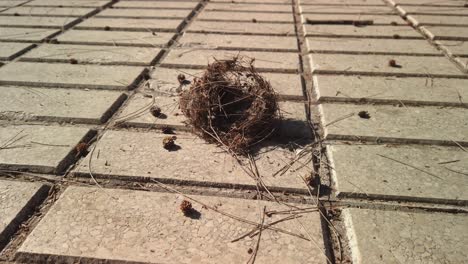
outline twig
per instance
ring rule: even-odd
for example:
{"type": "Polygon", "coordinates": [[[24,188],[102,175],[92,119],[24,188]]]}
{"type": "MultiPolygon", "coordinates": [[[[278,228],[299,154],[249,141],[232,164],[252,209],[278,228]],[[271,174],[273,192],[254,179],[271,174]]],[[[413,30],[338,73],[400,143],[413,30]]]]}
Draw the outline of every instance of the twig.
{"type": "Polygon", "coordinates": [[[260,244],[262,232],[264,228],[264,224],[266,207],[265,205],[261,214],[261,224],[259,225],[258,238],[255,249],[253,252],[251,257],[247,263],[254,264],[257,256],[260,244]]]}
{"type": "Polygon", "coordinates": [[[430,172],[424,170],[415,166],[409,164],[395,159],[393,158],[388,157],[380,154],[375,154],[377,155],[384,158],[388,159],[401,164],[404,165],[408,166],[412,168],[425,173],[431,176],[439,179],[442,180],[442,178],[430,172]]]}

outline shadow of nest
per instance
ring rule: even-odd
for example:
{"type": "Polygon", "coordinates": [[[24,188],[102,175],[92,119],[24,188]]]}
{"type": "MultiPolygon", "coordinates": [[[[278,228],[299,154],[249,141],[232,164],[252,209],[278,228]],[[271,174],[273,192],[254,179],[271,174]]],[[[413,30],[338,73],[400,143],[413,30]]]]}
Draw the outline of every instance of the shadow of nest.
{"type": "Polygon", "coordinates": [[[252,147],[270,136],[275,130],[276,122],[280,117],[276,94],[270,83],[257,72],[253,65],[254,60],[237,56],[226,60],[216,60],[210,64],[202,76],[195,79],[190,88],[181,94],[180,105],[182,111],[192,126],[194,131],[207,141],[218,143],[235,153],[244,155],[249,153],[252,147]]]}

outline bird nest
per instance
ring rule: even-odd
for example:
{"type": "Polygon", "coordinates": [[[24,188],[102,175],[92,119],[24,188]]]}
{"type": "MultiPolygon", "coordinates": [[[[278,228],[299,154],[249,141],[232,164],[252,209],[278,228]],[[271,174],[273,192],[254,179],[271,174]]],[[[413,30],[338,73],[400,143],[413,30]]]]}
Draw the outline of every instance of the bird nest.
{"type": "Polygon", "coordinates": [[[194,80],[190,88],[181,94],[180,105],[182,111],[192,126],[195,132],[210,142],[220,143],[236,154],[247,154],[254,145],[271,135],[275,128],[275,119],[279,118],[279,113],[277,101],[277,95],[268,81],[257,72],[253,65],[254,60],[240,57],[235,57],[228,60],[217,60],[210,64],[202,76],[194,80]]]}

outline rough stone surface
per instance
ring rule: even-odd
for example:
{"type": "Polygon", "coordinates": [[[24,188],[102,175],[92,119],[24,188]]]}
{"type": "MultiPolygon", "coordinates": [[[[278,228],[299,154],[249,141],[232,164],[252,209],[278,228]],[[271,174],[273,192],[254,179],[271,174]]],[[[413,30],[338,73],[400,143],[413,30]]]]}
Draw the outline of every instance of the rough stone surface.
{"type": "Polygon", "coordinates": [[[242,22],[222,22],[202,21],[196,20],[185,30],[188,32],[195,32],[228,33],[255,34],[274,34],[291,36],[295,36],[295,31],[294,24],[290,23],[281,24],[277,23],[264,23],[242,22]]]}
{"type": "Polygon", "coordinates": [[[118,8],[135,8],[139,9],[143,8],[148,9],[192,9],[198,5],[198,1],[172,1],[174,2],[168,1],[120,1],[113,5],[113,7],[118,8]]]}
{"type": "Polygon", "coordinates": [[[375,140],[380,139],[394,140],[400,142],[444,142],[453,144],[453,141],[468,143],[468,120],[466,117],[468,113],[468,109],[460,108],[418,107],[400,107],[384,105],[361,105],[339,104],[321,104],[322,118],[322,122],[325,127],[326,138],[331,139],[337,139],[342,138],[353,139],[366,138],[375,140]],[[370,114],[370,119],[361,118],[357,115],[361,111],[366,111],[370,114]]]}
{"type": "Polygon", "coordinates": [[[344,13],[367,14],[391,14],[395,13],[390,7],[384,6],[355,6],[349,5],[344,8],[341,6],[317,5],[304,5],[300,7],[302,13],[321,13],[340,14],[344,13]]]}
{"type": "Polygon", "coordinates": [[[279,51],[298,51],[297,39],[293,37],[273,36],[249,36],[227,35],[212,34],[192,33],[186,33],[182,38],[178,40],[179,46],[189,48],[219,49],[222,48],[234,49],[235,48],[248,50],[251,49],[261,49],[279,51]]]}
{"type": "MultiPolygon", "coordinates": [[[[152,92],[168,95],[177,95],[177,90],[180,85],[177,79],[178,74],[183,74],[188,81],[192,82],[194,77],[200,77],[204,74],[202,69],[175,69],[158,67],[152,74],[149,83],[148,92],[152,92]]],[[[290,99],[303,100],[304,98],[300,75],[296,74],[276,73],[261,73],[270,83],[275,91],[283,98],[290,99]]]]}
{"type": "Polygon", "coordinates": [[[214,20],[237,21],[244,21],[251,22],[255,19],[256,22],[289,22],[294,23],[294,18],[292,13],[288,14],[289,13],[273,13],[251,12],[228,12],[206,11],[208,12],[203,12],[198,15],[196,19],[203,20],[214,20]]]}
{"type": "Polygon", "coordinates": [[[95,9],[93,8],[69,8],[61,7],[63,8],[57,7],[28,7],[20,6],[22,7],[11,8],[0,13],[3,14],[18,14],[22,16],[37,15],[65,16],[72,17],[77,17],[85,15],[89,13],[95,9]]]}
{"type": "Polygon", "coordinates": [[[166,65],[173,65],[189,67],[189,66],[202,67],[206,67],[207,64],[213,62],[214,58],[218,59],[225,59],[232,58],[238,55],[247,58],[255,58],[254,66],[259,69],[271,69],[283,71],[297,71],[299,64],[299,58],[297,53],[282,53],[243,51],[204,50],[183,48],[185,49],[172,49],[162,63],[166,65]]]}
{"type": "Polygon", "coordinates": [[[2,46],[0,50],[0,59],[5,60],[9,60],[15,57],[23,51],[33,46],[31,44],[21,43],[2,43],[1,46],[2,46]]]}
{"type": "Polygon", "coordinates": [[[439,26],[424,26],[420,27],[430,32],[429,36],[433,39],[439,40],[468,40],[468,27],[459,27],[439,26]]]}
{"type": "Polygon", "coordinates": [[[98,17],[94,18],[90,18],[75,26],[76,29],[105,29],[108,27],[112,30],[132,30],[146,32],[153,30],[161,30],[176,31],[180,26],[182,21],[177,19],[147,19],[143,18],[139,19],[123,18],[116,19],[114,18],[109,18],[98,17]]]}
{"type": "Polygon", "coordinates": [[[468,203],[468,193],[464,190],[468,180],[466,176],[460,173],[467,173],[468,161],[464,158],[467,154],[458,147],[416,146],[368,145],[328,145],[327,150],[334,168],[331,172],[339,196],[364,197],[374,197],[413,200],[437,201],[457,203],[468,203]]]}
{"type": "Polygon", "coordinates": [[[394,35],[397,35],[401,38],[410,38],[415,39],[422,38],[420,34],[410,26],[373,26],[357,27],[349,25],[312,25],[306,24],[305,26],[306,36],[331,37],[361,37],[384,38],[394,38],[394,35]]]}
{"type": "Polygon", "coordinates": [[[87,30],[86,30],[70,30],[60,35],[57,38],[60,43],[81,44],[108,45],[117,45],[136,46],[157,47],[166,46],[170,40],[174,37],[174,33],[156,32],[138,32],[116,31],[87,30]]]}
{"type": "MultiPolygon", "coordinates": [[[[152,9],[154,10],[148,9],[126,9],[114,8],[112,9],[108,9],[104,10],[96,15],[96,17],[118,17],[141,18],[178,18],[182,19],[188,17],[192,11],[190,10],[172,9],[152,9]]],[[[185,3],[184,1],[180,3],[185,3]]]]}
{"type": "MultiPolygon", "coordinates": [[[[62,255],[76,259],[83,258],[91,258],[127,261],[135,261],[141,263],[192,263],[196,262],[213,263],[229,263],[250,258],[249,249],[254,247],[258,237],[244,239],[234,243],[231,240],[253,229],[251,225],[238,221],[211,210],[202,208],[200,204],[192,203],[199,216],[185,217],[179,208],[184,196],[174,194],[163,193],[76,187],[69,187],[21,247],[18,254],[21,258],[30,259],[40,255],[62,255]]],[[[317,245],[303,239],[270,230],[263,230],[257,258],[257,263],[271,263],[277,261],[285,263],[321,263],[325,261],[320,221],[318,213],[303,213],[299,219],[278,223],[276,227],[307,237],[311,236],[317,245]]],[[[261,211],[264,205],[269,210],[283,210],[287,208],[273,203],[206,196],[192,196],[210,206],[216,206],[219,210],[253,222],[258,224],[261,211]]],[[[270,218],[264,220],[266,224],[284,217],[274,215],[270,218]]]]}
{"type": "Polygon", "coordinates": [[[0,86],[0,119],[6,119],[10,116],[20,115],[26,119],[37,119],[51,121],[70,121],[75,122],[98,123],[106,120],[111,112],[115,111],[112,106],[121,103],[126,97],[121,92],[111,91],[92,91],[69,89],[36,88],[30,87],[12,87],[0,86]]]}
{"type": "Polygon", "coordinates": [[[59,173],[63,171],[69,163],[69,159],[74,157],[74,150],[76,145],[89,134],[89,129],[81,127],[40,126],[30,125],[20,125],[16,126],[0,127],[0,141],[2,145],[0,160],[0,168],[5,169],[27,169],[31,171],[46,173],[59,173]]]}
{"type": "Polygon", "coordinates": [[[416,22],[416,25],[443,25],[447,26],[454,25],[458,26],[462,25],[464,26],[468,26],[468,16],[446,16],[426,15],[411,15],[407,17],[411,20],[416,22]]]}
{"type": "Polygon", "coordinates": [[[406,77],[402,78],[394,77],[352,76],[340,75],[314,75],[314,83],[318,89],[318,96],[321,101],[334,100],[338,100],[345,101],[365,99],[377,101],[399,103],[397,102],[424,104],[439,104],[443,105],[454,104],[463,104],[460,98],[468,98],[468,79],[427,78],[417,77],[406,77]]]}
{"type": "Polygon", "coordinates": [[[341,14],[338,16],[335,14],[317,14],[302,14],[302,19],[303,23],[312,23],[315,21],[324,21],[329,20],[333,21],[340,20],[355,20],[359,21],[368,20],[372,20],[374,25],[390,25],[393,23],[397,23],[397,25],[407,25],[407,22],[397,15],[380,15],[358,14],[341,14]]]}
{"type": "Polygon", "coordinates": [[[257,4],[249,4],[227,3],[213,3],[209,2],[204,10],[209,11],[216,11],[220,10],[231,11],[247,11],[270,12],[275,12],[292,13],[292,5],[279,5],[257,4]]]}
{"type": "Polygon", "coordinates": [[[36,0],[29,2],[23,6],[50,6],[57,7],[61,6],[66,7],[101,7],[110,2],[111,1],[91,0],[68,0],[64,3],[63,1],[59,0],[36,0]]]}
{"type": "Polygon", "coordinates": [[[76,17],[40,17],[18,16],[0,16],[0,26],[20,26],[43,27],[49,27],[60,28],[65,26],[69,24],[77,19],[76,17]]]}
{"type": "Polygon", "coordinates": [[[40,200],[41,197],[48,188],[41,184],[24,182],[0,180],[0,251],[5,244],[9,242],[10,237],[16,230],[36,202],[35,200],[40,200]]]}
{"type": "Polygon", "coordinates": [[[316,52],[341,53],[345,52],[350,53],[366,53],[389,54],[423,55],[438,55],[442,56],[442,53],[428,43],[427,40],[403,39],[378,39],[356,38],[327,38],[309,37],[307,40],[308,48],[310,52],[316,52]]]}
{"type": "MultiPolygon", "coordinates": [[[[176,143],[181,148],[175,151],[169,151],[163,148],[162,141],[167,136],[172,136],[153,131],[148,132],[106,131],[96,148],[95,153],[100,153],[99,157],[93,154],[91,162],[91,170],[89,164],[90,155],[81,161],[74,171],[88,177],[90,171],[97,177],[104,177],[141,180],[154,178],[167,183],[172,183],[232,187],[239,186],[255,189],[255,180],[246,174],[234,159],[215,144],[211,144],[192,134],[182,134],[178,133],[176,143]]],[[[286,164],[282,161],[289,160],[295,156],[294,152],[279,148],[275,145],[262,148],[256,159],[256,163],[264,183],[272,189],[305,192],[306,187],[301,177],[310,173],[312,163],[307,163],[302,169],[298,163],[306,162],[307,156],[302,159],[283,175],[275,177],[271,176],[286,164]]]]}
{"type": "Polygon", "coordinates": [[[0,68],[0,84],[20,84],[71,87],[125,89],[133,84],[137,78],[139,74],[143,71],[143,67],[123,66],[80,65],[64,64],[50,64],[26,62],[14,62],[0,68]],[[49,74],[44,75],[44,71],[49,74]]]}
{"type": "Polygon", "coordinates": [[[26,41],[40,41],[48,37],[57,32],[57,30],[44,29],[34,28],[20,28],[10,27],[4,28],[0,27],[0,39],[3,40],[26,41]]]}
{"type": "Polygon", "coordinates": [[[386,211],[350,208],[343,211],[345,223],[348,228],[348,236],[351,241],[352,254],[354,263],[463,263],[468,257],[466,250],[459,250],[460,246],[468,243],[468,237],[465,231],[468,223],[468,219],[466,215],[418,212],[386,211]]]}
{"type": "Polygon", "coordinates": [[[21,60],[26,61],[53,62],[62,62],[66,63],[73,59],[77,60],[78,63],[90,64],[110,64],[133,65],[149,65],[158,55],[161,51],[161,48],[138,47],[126,47],[104,46],[74,45],[41,44],[41,46],[29,52],[21,57],[21,60]]]}
{"type": "Polygon", "coordinates": [[[313,71],[317,73],[352,73],[385,74],[422,76],[427,77],[428,75],[439,76],[457,76],[464,77],[464,74],[448,59],[444,57],[432,57],[389,55],[359,55],[337,54],[312,54],[311,58],[313,65],[313,71]],[[395,60],[397,67],[393,67],[389,65],[391,60],[395,60]]]}

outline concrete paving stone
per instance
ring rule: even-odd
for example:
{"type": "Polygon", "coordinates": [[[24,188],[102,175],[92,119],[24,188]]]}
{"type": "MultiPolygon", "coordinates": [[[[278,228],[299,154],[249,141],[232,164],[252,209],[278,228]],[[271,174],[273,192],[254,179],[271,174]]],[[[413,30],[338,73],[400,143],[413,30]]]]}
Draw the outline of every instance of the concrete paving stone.
{"type": "MultiPolygon", "coordinates": [[[[157,96],[151,98],[142,94],[138,94],[132,97],[117,118],[117,122],[137,127],[152,127],[159,128],[167,126],[180,130],[191,130],[186,124],[186,120],[181,111],[179,105],[179,97],[157,96]],[[156,118],[148,111],[153,104],[161,108],[164,118],[156,118]]],[[[279,133],[287,137],[302,138],[310,138],[310,129],[307,124],[307,120],[305,113],[304,103],[298,102],[280,102],[279,106],[285,125],[281,125],[279,133]]]]}
{"type": "Polygon", "coordinates": [[[438,41],[436,42],[450,50],[452,54],[458,55],[461,56],[468,56],[468,41],[438,41]]]}
{"type": "Polygon", "coordinates": [[[450,60],[445,57],[415,56],[397,55],[364,55],[342,54],[312,54],[311,57],[313,72],[318,73],[328,73],[365,74],[387,75],[414,76],[421,76],[425,77],[429,76],[450,77],[467,77],[450,60]],[[393,67],[389,65],[390,60],[394,60],[399,67],[393,67]]]}
{"type": "MultiPolygon", "coordinates": [[[[193,217],[185,217],[179,208],[184,197],[178,194],[111,189],[103,190],[96,188],[77,187],[73,186],[66,190],[22,245],[16,256],[18,259],[29,260],[53,259],[58,262],[68,260],[81,261],[86,260],[108,260],[112,262],[155,263],[234,263],[250,259],[249,248],[255,248],[257,237],[243,239],[237,242],[229,242],[235,238],[251,231],[253,226],[226,216],[213,210],[205,209],[200,205],[192,202],[195,212],[193,217]]],[[[268,229],[263,230],[256,259],[258,263],[270,263],[278,261],[282,263],[325,263],[324,249],[319,214],[314,211],[290,221],[283,221],[273,226],[293,233],[310,237],[314,242],[268,229]]],[[[259,223],[260,213],[265,205],[267,210],[287,210],[286,206],[269,202],[196,195],[192,197],[212,207],[216,206],[218,210],[255,223],[259,223]]],[[[273,215],[265,219],[265,224],[278,220],[285,216],[273,215]]]]}
{"type": "Polygon", "coordinates": [[[213,11],[205,11],[207,12],[202,12],[197,16],[197,20],[211,20],[234,21],[240,21],[253,22],[254,18],[258,22],[288,22],[293,23],[294,19],[293,14],[281,13],[273,13],[251,12],[235,12],[213,11]]]}
{"type": "Polygon", "coordinates": [[[32,50],[20,58],[21,61],[52,62],[61,62],[65,63],[70,62],[71,59],[75,59],[78,63],[91,64],[114,65],[118,64],[123,65],[148,66],[161,52],[161,48],[137,47],[98,46],[80,45],[68,45],[44,44],[32,50]]]}
{"type": "Polygon", "coordinates": [[[75,17],[33,17],[27,16],[29,17],[23,16],[0,16],[0,26],[6,26],[29,27],[44,27],[61,28],[73,22],[78,19],[75,17]]]}
{"type": "Polygon", "coordinates": [[[406,104],[460,105],[464,103],[468,107],[468,102],[460,101],[460,98],[468,98],[468,79],[427,78],[413,77],[403,77],[405,78],[391,77],[359,76],[335,75],[319,75],[314,75],[314,83],[318,91],[319,100],[324,101],[355,101],[365,99],[372,101],[391,102],[395,103],[402,102],[406,104]]]}
{"type": "Polygon", "coordinates": [[[57,30],[43,29],[35,28],[25,28],[5,27],[0,27],[0,40],[21,41],[30,41],[39,42],[59,31],[57,30]]]}
{"type": "Polygon", "coordinates": [[[0,160],[0,168],[11,170],[27,170],[35,172],[48,173],[62,173],[73,160],[76,154],[75,148],[77,144],[90,137],[93,133],[88,128],[80,127],[49,126],[27,125],[19,125],[15,126],[0,127],[0,141],[2,145],[0,160]]]}
{"type": "Polygon", "coordinates": [[[399,25],[405,25],[409,24],[398,15],[377,15],[355,14],[340,14],[338,18],[335,14],[302,14],[302,21],[304,24],[308,23],[313,23],[315,20],[315,23],[320,23],[320,21],[325,21],[348,20],[355,20],[359,21],[368,20],[372,20],[374,25],[390,25],[396,23],[399,25]]]}
{"type": "Polygon", "coordinates": [[[359,6],[345,5],[341,6],[319,5],[301,5],[300,8],[300,12],[303,13],[336,14],[346,14],[350,13],[355,14],[367,14],[371,15],[382,14],[396,14],[394,10],[387,6],[359,6]]]}
{"type": "Polygon", "coordinates": [[[95,9],[93,8],[76,8],[42,7],[26,7],[22,6],[20,7],[12,8],[7,10],[0,13],[1,15],[6,14],[17,14],[23,16],[37,15],[46,16],[58,16],[79,17],[85,15],[89,13],[95,9]]]}
{"type": "Polygon", "coordinates": [[[275,52],[238,51],[230,50],[206,50],[183,48],[185,49],[172,49],[163,61],[162,65],[179,66],[202,68],[206,67],[208,63],[212,63],[216,57],[216,59],[226,59],[238,56],[255,59],[254,65],[257,69],[264,70],[274,70],[284,72],[293,72],[298,70],[299,62],[299,57],[297,53],[275,52]]]}
{"type": "Polygon", "coordinates": [[[351,246],[353,263],[462,263],[467,261],[467,250],[460,250],[460,246],[468,242],[468,237],[465,231],[468,223],[468,217],[464,215],[423,212],[390,211],[366,209],[349,208],[343,210],[343,216],[351,246]]]}
{"type": "MultiPolygon", "coordinates": [[[[292,3],[292,0],[236,0],[233,2],[237,3],[252,4],[290,4],[292,3]]],[[[232,3],[233,0],[213,0],[209,2],[218,3],[232,3]]]]}
{"type": "MultiPolygon", "coordinates": [[[[151,75],[151,79],[149,81],[149,88],[151,92],[168,95],[177,95],[177,90],[180,85],[176,77],[180,74],[184,74],[188,81],[192,82],[194,77],[201,77],[203,74],[203,70],[199,69],[176,69],[157,67],[151,75]]],[[[304,100],[300,75],[296,74],[276,73],[261,73],[270,83],[275,91],[284,99],[304,100]]]]}
{"type": "Polygon", "coordinates": [[[34,0],[32,1],[27,3],[23,6],[35,6],[39,7],[46,6],[44,7],[52,6],[61,7],[59,6],[66,7],[102,7],[110,2],[111,1],[105,0],[67,0],[66,2],[59,0],[34,0]]]}
{"type": "Polygon", "coordinates": [[[85,65],[62,64],[58,63],[51,64],[28,62],[14,62],[0,68],[0,84],[19,85],[37,85],[57,87],[86,88],[94,88],[98,89],[102,88],[111,89],[126,89],[134,84],[138,77],[143,71],[144,67],[124,66],[85,65]]]}
{"type": "Polygon", "coordinates": [[[0,55],[0,59],[5,60],[9,60],[15,57],[19,54],[20,54],[24,51],[32,47],[32,44],[24,43],[16,43],[10,42],[12,43],[3,43],[1,44],[0,55]]]}
{"type": "Polygon", "coordinates": [[[188,32],[221,33],[261,34],[265,35],[270,34],[274,34],[291,36],[295,36],[295,29],[294,24],[264,23],[242,22],[220,22],[204,21],[196,20],[191,24],[190,24],[186,31],[188,32]]]}
{"type": "Polygon", "coordinates": [[[429,36],[431,39],[438,40],[468,40],[468,27],[459,27],[439,26],[422,26],[421,29],[427,32],[429,32],[429,36]]]}
{"type": "Polygon", "coordinates": [[[340,5],[353,6],[357,5],[368,6],[376,6],[374,5],[380,6],[385,5],[385,2],[381,0],[302,0],[300,5],[340,5]]]}
{"type": "Polygon", "coordinates": [[[141,32],[119,31],[86,30],[69,30],[57,37],[58,43],[97,45],[135,46],[158,47],[162,47],[167,46],[169,42],[175,35],[174,33],[160,32],[141,32]]]}
{"type": "Polygon", "coordinates": [[[463,144],[468,143],[468,120],[466,117],[468,114],[468,109],[464,108],[434,107],[400,107],[388,105],[357,105],[345,104],[327,103],[320,106],[326,139],[354,139],[383,140],[399,142],[432,143],[447,143],[454,144],[453,141],[459,142],[463,144]],[[357,114],[362,111],[366,111],[370,114],[370,119],[362,118],[357,114]]]}
{"type": "Polygon", "coordinates": [[[191,9],[195,8],[198,4],[198,2],[194,1],[119,1],[112,6],[115,8],[136,8],[140,9],[142,8],[149,9],[147,8],[158,9],[191,9]]]}
{"type": "Polygon", "coordinates": [[[188,17],[193,10],[169,9],[159,9],[155,10],[147,9],[127,9],[113,8],[111,9],[106,9],[96,15],[96,17],[117,17],[140,18],[178,18],[182,19],[188,17]]]}
{"type": "Polygon", "coordinates": [[[218,11],[222,10],[227,11],[236,11],[269,12],[292,13],[292,5],[282,5],[260,4],[253,4],[231,3],[217,3],[209,2],[204,9],[204,11],[218,11]]]}
{"type": "Polygon", "coordinates": [[[450,6],[459,7],[463,7],[466,2],[466,0],[440,0],[436,1],[430,0],[394,0],[394,2],[400,5],[411,6],[411,5],[418,6],[447,6],[452,7],[450,6]]]}
{"type": "Polygon", "coordinates": [[[41,87],[0,86],[0,119],[7,119],[11,116],[16,116],[20,115],[24,119],[64,122],[82,122],[86,123],[97,124],[105,122],[116,109],[116,107],[120,106],[126,98],[126,95],[120,92],[114,91],[85,90],[65,89],[39,88],[41,87]]]}
{"type": "Polygon", "coordinates": [[[327,145],[327,152],[334,168],[331,172],[339,197],[375,197],[395,199],[415,200],[431,202],[468,203],[468,193],[464,190],[468,180],[466,176],[457,172],[467,172],[468,164],[466,153],[458,147],[424,146],[360,145],[332,145],[327,145]],[[403,163],[410,164],[410,166],[404,165],[403,163]],[[419,170],[412,167],[421,168],[419,170]]]}
{"type": "MultiPolygon", "coordinates": [[[[99,153],[99,157],[93,154],[91,162],[91,171],[96,177],[111,178],[126,180],[142,180],[155,179],[167,183],[186,184],[204,186],[241,187],[255,189],[255,182],[232,157],[213,143],[209,143],[195,135],[178,133],[176,143],[181,148],[176,151],[168,151],[162,147],[162,140],[168,136],[154,131],[146,132],[114,131],[107,130],[94,151],[99,153]]],[[[256,157],[256,163],[264,183],[272,190],[306,193],[306,187],[301,177],[311,172],[312,163],[305,157],[283,175],[275,177],[273,175],[295,156],[294,152],[274,146],[264,146],[256,157]],[[302,169],[299,163],[306,165],[302,169]]],[[[91,156],[89,155],[75,167],[74,171],[77,176],[89,177],[89,160],[91,156]]]]}
{"type": "Polygon", "coordinates": [[[371,26],[359,27],[348,25],[314,25],[306,24],[305,26],[306,36],[323,37],[354,37],[377,38],[394,38],[395,35],[397,35],[401,38],[418,39],[422,39],[421,34],[409,26],[371,26]]]}
{"type": "Polygon", "coordinates": [[[442,53],[434,47],[430,45],[428,41],[423,39],[422,40],[406,39],[379,39],[357,38],[331,38],[307,37],[307,43],[309,52],[316,53],[362,53],[385,54],[425,55],[438,55],[442,56],[442,53]]]}
{"type": "Polygon", "coordinates": [[[440,15],[444,16],[449,15],[463,15],[467,16],[468,14],[468,10],[467,8],[459,7],[447,7],[425,6],[410,6],[403,5],[399,6],[407,13],[405,14],[425,14],[440,15]]]}
{"type": "Polygon", "coordinates": [[[174,19],[143,19],[115,18],[104,18],[94,17],[84,21],[76,26],[74,27],[77,29],[98,29],[103,30],[108,27],[112,30],[119,30],[142,31],[147,32],[153,30],[163,30],[174,31],[178,30],[182,23],[182,20],[174,19]]]}
{"type": "Polygon", "coordinates": [[[0,0],[0,7],[4,7],[6,8],[11,7],[25,3],[27,1],[20,1],[14,0],[10,1],[6,0],[2,0],[1,2],[0,0]]]}
{"type": "Polygon", "coordinates": [[[264,49],[262,50],[285,51],[298,51],[297,38],[284,36],[252,36],[226,35],[214,34],[192,33],[185,33],[178,41],[178,47],[191,48],[218,49],[237,49],[250,50],[254,49],[257,50],[264,49]]]}
{"type": "Polygon", "coordinates": [[[423,15],[410,15],[409,14],[408,19],[415,23],[413,24],[417,26],[423,25],[427,25],[458,26],[468,26],[468,16],[443,16],[423,15]]]}
{"type": "Polygon", "coordinates": [[[0,180],[0,201],[1,199],[0,208],[0,250],[9,242],[12,235],[16,232],[22,221],[24,221],[33,208],[46,196],[49,188],[46,186],[39,183],[0,180]]]}

